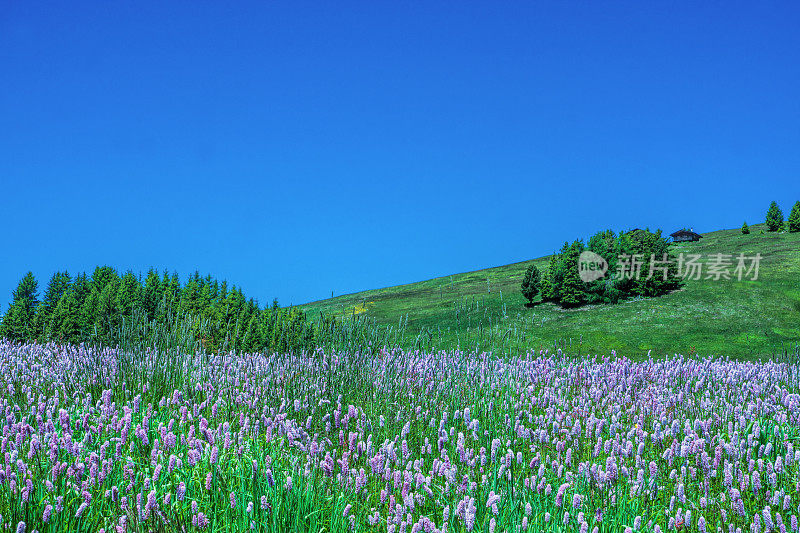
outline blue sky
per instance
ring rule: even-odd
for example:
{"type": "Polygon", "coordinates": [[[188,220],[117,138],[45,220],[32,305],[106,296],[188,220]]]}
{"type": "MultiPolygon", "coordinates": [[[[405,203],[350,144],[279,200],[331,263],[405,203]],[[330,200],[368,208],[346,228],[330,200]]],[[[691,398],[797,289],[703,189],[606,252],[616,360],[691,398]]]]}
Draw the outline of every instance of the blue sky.
{"type": "Polygon", "coordinates": [[[800,5],[796,2],[272,2],[111,2],[5,3],[0,14],[0,205],[4,229],[0,271],[0,305],[4,311],[19,278],[29,269],[37,275],[42,291],[51,272],[91,270],[98,263],[145,273],[150,266],[178,272],[183,280],[196,269],[238,285],[261,302],[301,303],[330,296],[513,262],[550,253],[564,242],[606,228],[661,227],[670,232],[685,225],[707,231],[761,221],[771,200],[778,200],[786,213],[800,196],[800,5]]]}

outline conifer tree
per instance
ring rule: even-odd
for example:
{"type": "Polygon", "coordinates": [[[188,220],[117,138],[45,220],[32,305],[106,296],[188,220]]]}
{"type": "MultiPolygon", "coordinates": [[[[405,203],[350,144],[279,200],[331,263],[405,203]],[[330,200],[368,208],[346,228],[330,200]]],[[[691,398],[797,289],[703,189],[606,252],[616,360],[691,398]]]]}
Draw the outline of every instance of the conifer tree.
{"type": "Polygon", "coordinates": [[[550,256],[549,262],[540,283],[540,289],[543,301],[553,301],[557,300],[557,296],[553,282],[553,275],[557,267],[557,259],[555,253],[550,256]]]}
{"type": "Polygon", "coordinates": [[[210,291],[210,296],[212,301],[216,299],[218,297],[219,291],[219,282],[215,279],[214,279],[209,283],[210,291]]]}
{"type": "Polygon", "coordinates": [[[80,308],[79,313],[79,321],[84,339],[87,339],[91,337],[95,334],[95,326],[97,322],[97,317],[100,295],[96,288],[92,288],[80,308]]]}
{"type": "Polygon", "coordinates": [[[198,296],[198,305],[199,311],[204,317],[208,317],[212,314],[211,305],[213,301],[212,294],[212,285],[204,280],[204,281],[200,288],[198,296]]]}
{"type": "Polygon", "coordinates": [[[523,296],[528,300],[531,305],[532,305],[534,299],[540,292],[541,273],[535,265],[530,265],[525,272],[521,286],[523,296]]]}
{"type": "Polygon", "coordinates": [[[32,340],[36,335],[34,327],[35,310],[38,304],[38,284],[32,272],[28,272],[21,280],[12,294],[12,301],[0,325],[0,336],[17,341],[32,340]]]}
{"type": "Polygon", "coordinates": [[[780,230],[783,226],[784,218],[783,214],[777,203],[774,200],[770,205],[766,217],[766,224],[768,231],[772,232],[780,230]]]}
{"type": "Polygon", "coordinates": [[[750,233],[750,229],[745,220],[741,229],[741,233],[746,235],[750,233]]]}
{"type": "Polygon", "coordinates": [[[254,313],[249,319],[242,348],[246,351],[254,352],[259,350],[262,348],[263,344],[261,337],[261,333],[259,325],[258,315],[254,313]]]}
{"type": "Polygon", "coordinates": [[[63,342],[75,343],[80,341],[82,326],[80,319],[80,309],[74,288],[69,288],[64,294],[60,300],[53,314],[50,325],[51,337],[63,342]]]}
{"type": "Polygon", "coordinates": [[[155,319],[156,311],[163,294],[161,281],[157,271],[151,268],[146,276],[142,293],[142,306],[149,320],[155,319]]]}
{"type": "Polygon", "coordinates": [[[614,251],[617,237],[616,233],[610,229],[599,232],[590,237],[586,247],[589,251],[596,253],[606,261],[606,272],[604,276],[598,280],[587,282],[584,288],[587,294],[587,303],[613,303],[617,301],[619,296],[615,290],[613,281],[610,276],[616,271],[618,258],[614,255],[614,251]]]}
{"type": "Polygon", "coordinates": [[[60,300],[71,284],[71,279],[69,273],[67,271],[54,273],[48,283],[41,301],[36,310],[35,323],[36,337],[49,338],[51,333],[49,329],[51,318],[60,300]]]}
{"type": "Polygon", "coordinates": [[[790,215],[788,219],[788,226],[789,232],[795,233],[796,232],[800,232],[800,201],[797,201],[794,205],[791,211],[790,215]]]}
{"type": "Polygon", "coordinates": [[[91,283],[84,271],[76,277],[72,284],[72,288],[75,292],[75,298],[80,308],[91,291],[91,283]]]}
{"type": "Polygon", "coordinates": [[[98,293],[101,293],[107,284],[118,280],[118,275],[115,269],[110,266],[97,266],[94,271],[91,278],[92,286],[97,289],[98,293]]]}
{"type": "Polygon", "coordinates": [[[586,296],[584,288],[585,284],[580,278],[579,271],[578,260],[580,253],[583,249],[583,243],[580,241],[575,241],[567,249],[562,260],[562,265],[563,279],[560,290],[560,297],[559,302],[562,307],[576,307],[582,305],[586,300],[586,296]]]}
{"type": "MultiPolygon", "coordinates": [[[[166,270],[164,270],[160,286],[160,298],[156,305],[155,316],[157,321],[163,321],[168,313],[174,310],[172,306],[174,290],[173,288],[173,277],[170,276],[166,270]]],[[[177,284],[177,279],[174,280],[177,284]]]]}
{"type": "Polygon", "coordinates": [[[116,329],[120,322],[120,316],[118,313],[117,301],[118,281],[110,281],[105,285],[100,293],[97,308],[96,320],[95,324],[99,334],[103,339],[108,339],[116,329]]]}
{"type": "Polygon", "coordinates": [[[141,290],[141,285],[132,271],[128,270],[120,279],[116,296],[116,314],[120,317],[126,317],[131,315],[134,309],[139,309],[141,306],[140,298],[141,290]]]}
{"type": "Polygon", "coordinates": [[[166,309],[172,312],[177,312],[180,301],[182,289],[177,272],[173,272],[166,286],[166,309]]]}
{"type": "Polygon", "coordinates": [[[200,287],[197,279],[189,277],[190,278],[181,290],[180,301],[178,308],[180,313],[184,314],[188,314],[193,316],[197,316],[200,305],[200,287]]]}

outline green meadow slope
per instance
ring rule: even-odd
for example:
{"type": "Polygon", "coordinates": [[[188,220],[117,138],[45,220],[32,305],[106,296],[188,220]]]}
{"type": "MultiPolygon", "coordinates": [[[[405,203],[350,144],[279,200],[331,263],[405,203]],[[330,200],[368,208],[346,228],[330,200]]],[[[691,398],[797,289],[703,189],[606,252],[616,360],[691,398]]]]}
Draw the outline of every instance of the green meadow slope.
{"type": "Polygon", "coordinates": [[[527,307],[519,291],[524,270],[532,263],[545,269],[549,257],[393,287],[364,291],[302,305],[313,319],[321,314],[366,318],[401,331],[405,342],[426,348],[460,348],[511,352],[520,350],[560,347],[569,353],[609,354],[613,349],[619,354],[641,359],[650,350],[654,356],[675,353],[727,356],[745,358],[797,352],[800,341],[800,233],[760,233],[764,225],[754,225],[749,235],[742,235],[739,229],[707,232],[699,242],[671,244],[672,253],[700,254],[702,263],[708,263],[714,254],[762,254],[758,280],[687,280],[682,289],[658,298],[630,300],[614,305],[593,305],[567,311],[549,302],[527,307]]]}

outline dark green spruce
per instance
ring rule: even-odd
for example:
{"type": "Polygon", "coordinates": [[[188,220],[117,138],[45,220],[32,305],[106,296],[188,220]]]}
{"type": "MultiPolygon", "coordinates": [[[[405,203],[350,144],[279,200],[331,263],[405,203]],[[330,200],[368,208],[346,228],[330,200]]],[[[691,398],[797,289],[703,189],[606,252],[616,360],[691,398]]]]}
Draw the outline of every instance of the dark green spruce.
{"type": "Polygon", "coordinates": [[[783,213],[776,202],[774,200],[770,205],[766,215],[765,223],[769,232],[773,232],[782,229],[784,218],[783,213]]]}
{"type": "Polygon", "coordinates": [[[541,275],[539,269],[534,265],[530,265],[525,272],[521,286],[523,296],[528,300],[529,304],[533,304],[533,301],[540,292],[541,275]]]}
{"type": "Polygon", "coordinates": [[[794,205],[791,211],[790,215],[788,219],[788,229],[790,233],[800,232],[800,201],[797,201],[794,205]]]}

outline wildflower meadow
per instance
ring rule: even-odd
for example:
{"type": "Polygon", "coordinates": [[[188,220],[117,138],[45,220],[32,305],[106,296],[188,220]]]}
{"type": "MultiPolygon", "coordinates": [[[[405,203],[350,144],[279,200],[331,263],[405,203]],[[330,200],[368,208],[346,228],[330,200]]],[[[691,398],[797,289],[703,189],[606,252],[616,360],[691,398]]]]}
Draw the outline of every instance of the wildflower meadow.
{"type": "Polygon", "coordinates": [[[3,419],[0,474],[0,509],[2,530],[19,532],[230,531],[371,531],[405,532],[520,531],[797,531],[800,481],[800,405],[798,365],[787,362],[751,362],[677,357],[637,362],[617,357],[571,358],[544,351],[506,359],[485,353],[380,351],[285,354],[142,352],[131,354],[109,348],[0,343],[3,419]]]}

